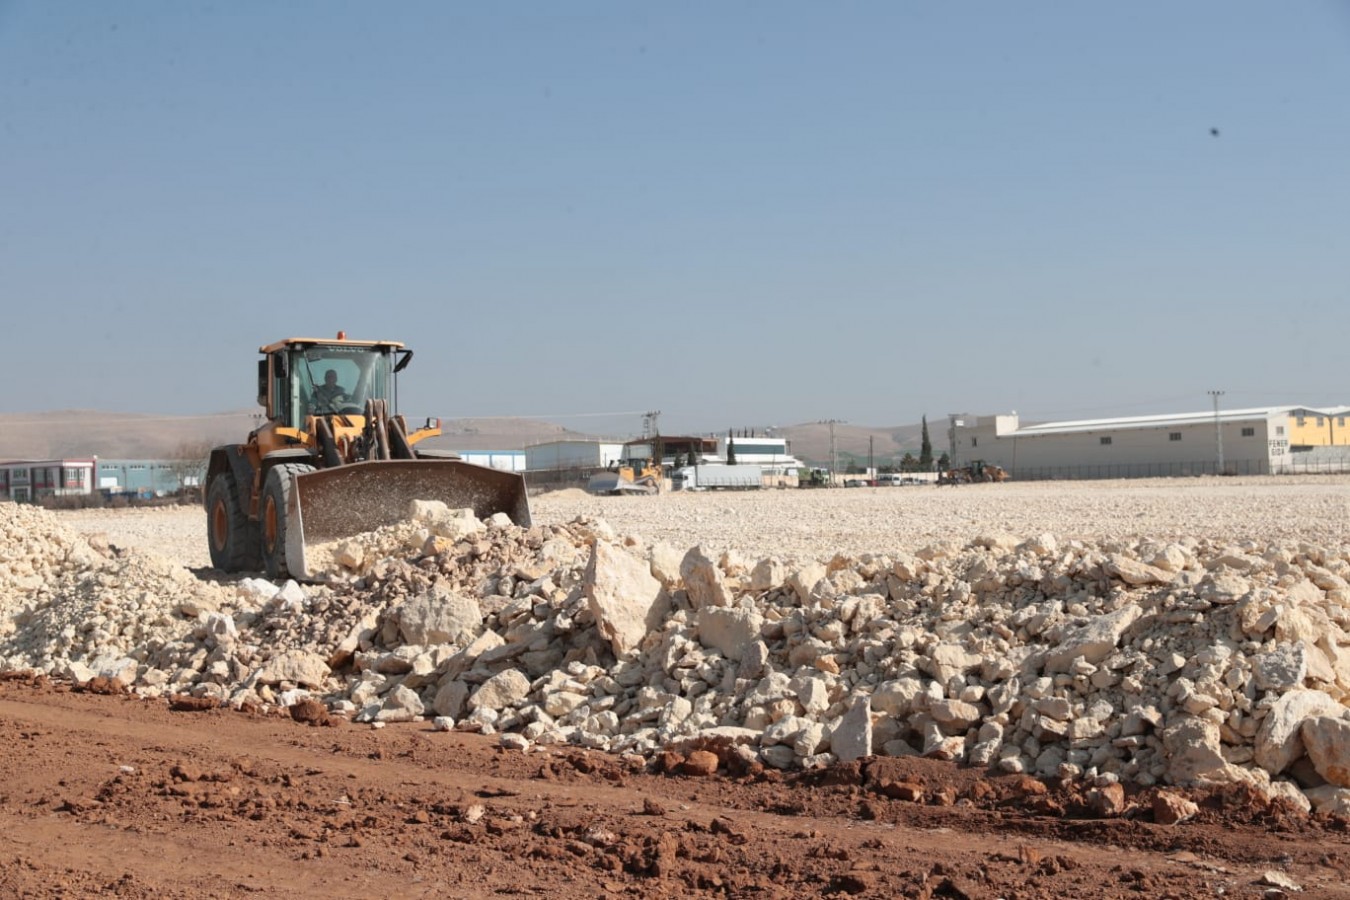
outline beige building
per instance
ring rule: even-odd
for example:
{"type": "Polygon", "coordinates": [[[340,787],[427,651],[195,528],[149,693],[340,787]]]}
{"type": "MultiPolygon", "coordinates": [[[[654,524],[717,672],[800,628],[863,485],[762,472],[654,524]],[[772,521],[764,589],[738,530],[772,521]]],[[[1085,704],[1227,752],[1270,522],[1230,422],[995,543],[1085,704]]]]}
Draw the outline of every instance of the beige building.
{"type": "Polygon", "coordinates": [[[1119,478],[1215,474],[1266,474],[1299,470],[1300,463],[1311,462],[1302,445],[1292,449],[1290,440],[1297,423],[1328,417],[1303,407],[1285,407],[1242,409],[1021,425],[1017,414],[977,416],[955,414],[950,416],[949,451],[954,465],[965,465],[977,459],[1002,466],[1016,479],[1079,478],[1119,478]]]}
{"type": "Polygon", "coordinates": [[[1322,410],[1297,407],[1289,410],[1289,424],[1290,444],[1296,451],[1305,448],[1340,446],[1350,446],[1350,429],[1346,429],[1346,418],[1350,410],[1346,407],[1338,407],[1322,410]]]}

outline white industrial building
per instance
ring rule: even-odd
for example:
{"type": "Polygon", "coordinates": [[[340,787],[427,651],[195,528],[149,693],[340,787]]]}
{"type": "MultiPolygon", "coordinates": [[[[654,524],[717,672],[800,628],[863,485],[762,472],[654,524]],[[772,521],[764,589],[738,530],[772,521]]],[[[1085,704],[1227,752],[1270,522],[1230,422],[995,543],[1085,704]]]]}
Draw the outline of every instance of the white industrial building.
{"type": "Polygon", "coordinates": [[[718,439],[717,457],[723,461],[729,458],[730,449],[734,444],[735,458],[738,465],[759,465],[766,477],[794,477],[805,464],[791,453],[788,441],[783,438],[763,436],[723,438],[718,439]]]}
{"type": "Polygon", "coordinates": [[[1266,474],[1290,470],[1294,461],[1289,430],[1303,425],[1309,409],[1284,406],[1020,425],[1018,415],[950,415],[949,452],[954,466],[963,466],[979,459],[1005,468],[1014,479],[1071,478],[1121,478],[1213,474],[1266,474]]]}
{"type": "Polygon", "coordinates": [[[514,450],[510,451],[494,450],[469,450],[457,452],[463,461],[482,466],[510,472],[522,472],[526,470],[527,461],[525,452],[514,450]]]}
{"type": "Polygon", "coordinates": [[[543,442],[525,447],[525,470],[531,472],[604,469],[617,464],[624,454],[624,444],[620,442],[610,442],[587,440],[564,440],[543,442]]]}

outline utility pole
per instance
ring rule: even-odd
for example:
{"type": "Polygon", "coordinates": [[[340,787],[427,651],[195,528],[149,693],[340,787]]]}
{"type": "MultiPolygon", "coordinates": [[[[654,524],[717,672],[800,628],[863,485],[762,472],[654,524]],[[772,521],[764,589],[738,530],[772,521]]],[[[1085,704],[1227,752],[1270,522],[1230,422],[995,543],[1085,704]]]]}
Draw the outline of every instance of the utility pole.
{"type": "Polygon", "coordinates": [[[1217,463],[1216,474],[1222,475],[1224,470],[1223,446],[1219,404],[1220,398],[1225,392],[1221,390],[1211,390],[1207,392],[1213,399],[1216,440],[1216,451],[1217,463]]]}
{"type": "Polygon", "coordinates": [[[832,419],[828,420],[822,420],[820,424],[829,425],[830,435],[831,469],[830,476],[830,486],[833,487],[837,468],[837,450],[835,432],[835,425],[843,423],[843,420],[832,419]]]}
{"type": "Polygon", "coordinates": [[[868,478],[874,480],[876,476],[874,465],[874,436],[869,436],[868,474],[868,478]]]}

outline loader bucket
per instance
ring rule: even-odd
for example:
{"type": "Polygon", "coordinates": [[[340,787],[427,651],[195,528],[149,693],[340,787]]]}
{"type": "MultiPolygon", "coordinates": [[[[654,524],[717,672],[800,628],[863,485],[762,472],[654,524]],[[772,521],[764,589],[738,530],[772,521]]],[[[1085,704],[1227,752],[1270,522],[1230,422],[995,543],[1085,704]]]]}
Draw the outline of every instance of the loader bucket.
{"type": "Polygon", "coordinates": [[[423,459],[360,462],[296,475],[286,510],[285,553],[291,577],[310,581],[325,560],[313,557],[314,548],[407,519],[411,500],[439,500],[452,509],[470,508],[482,520],[502,511],[518,526],[529,527],[531,519],[525,482],[522,475],[460,461],[423,459]]]}

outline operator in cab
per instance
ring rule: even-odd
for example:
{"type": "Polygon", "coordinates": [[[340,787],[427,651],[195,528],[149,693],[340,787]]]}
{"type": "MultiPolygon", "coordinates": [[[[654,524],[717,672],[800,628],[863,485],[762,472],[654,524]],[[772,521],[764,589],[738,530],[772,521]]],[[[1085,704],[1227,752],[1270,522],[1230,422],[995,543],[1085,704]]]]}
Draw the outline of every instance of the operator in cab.
{"type": "Polygon", "coordinates": [[[323,410],[336,411],[342,400],[346,399],[347,391],[338,383],[336,370],[329,369],[325,372],[324,383],[316,387],[314,391],[314,405],[317,410],[323,410]]]}

